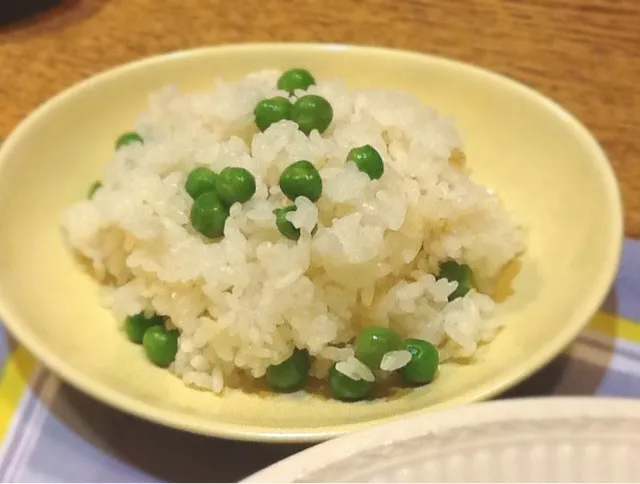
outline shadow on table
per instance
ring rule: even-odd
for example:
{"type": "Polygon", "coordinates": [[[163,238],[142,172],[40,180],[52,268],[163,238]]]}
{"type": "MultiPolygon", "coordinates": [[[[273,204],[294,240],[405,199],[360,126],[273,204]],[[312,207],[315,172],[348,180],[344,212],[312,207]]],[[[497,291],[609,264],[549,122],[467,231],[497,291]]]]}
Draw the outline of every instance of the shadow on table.
{"type": "Polygon", "coordinates": [[[62,383],[51,409],[57,417],[81,436],[110,454],[140,470],[167,482],[235,482],[307,447],[300,445],[259,444],[210,438],[173,430],[127,415],[103,405],[62,383]]]}
{"type": "MultiPolygon", "coordinates": [[[[156,480],[167,482],[236,482],[307,447],[302,445],[259,444],[215,439],[172,430],[117,411],[100,403],[60,381],[54,376],[43,369],[41,374],[32,381],[31,390],[48,408],[53,421],[47,419],[36,422],[34,406],[29,406],[28,414],[24,418],[21,429],[32,436],[44,431],[44,446],[32,446],[20,457],[22,465],[29,467],[29,459],[44,451],[49,457],[26,473],[31,477],[56,479],[56,475],[49,473],[52,464],[51,459],[74,457],[75,439],[67,440],[66,434],[55,434],[59,424],[89,448],[96,448],[156,480]],[[47,445],[61,446],[60,452],[47,453],[47,445]],[[54,391],[44,382],[53,382],[54,391]]],[[[0,366],[10,358],[16,379],[25,382],[32,380],[36,361],[0,324],[0,366]]],[[[65,477],[88,479],[86,468],[81,474],[70,472],[65,477]]],[[[109,481],[109,475],[105,476],[99,466],[93,478],[104,477],[109,481]]],[[[122,471],[112,474],[122,478],[122,471]]],[[[72,461],[61,464],[73,466],[72,461]]],[[[91,466],[90,462],[83,467],[91,466]]]]}
{"type": "Polygon", "coordinates": [[[569,355],[562,355],[554,360],[538,372],[524,382],[503,394],[498,398],[518,398],[534,396],[555,395],[586,395],[595,393],[601,381],[604,371],[587,363],[573,361],[569,355]]]}
{"type": "Polygon", "coordinates": [[[103,7],[107,0],[23,0],[7,2],[0,0],[0,34],[5,41],[18,41],[26,38],[37,37],[66,28],[74,24],[79,23],[94,15],[103,7]]]}

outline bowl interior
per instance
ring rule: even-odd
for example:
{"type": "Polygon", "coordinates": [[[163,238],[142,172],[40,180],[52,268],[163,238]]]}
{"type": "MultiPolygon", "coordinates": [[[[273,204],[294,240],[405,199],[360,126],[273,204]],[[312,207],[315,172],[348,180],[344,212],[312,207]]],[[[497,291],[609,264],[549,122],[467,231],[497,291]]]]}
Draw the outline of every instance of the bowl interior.
{"type": "Polygon", "coordinates": [[[621,240],[621,210],[617,186],[608,163],[595,141],[577,121],[549,100],[512,81],[476,68],[437,58],[380,49],[305,45],[251,45],[205,49],[151,59],[114,70],[78,85],[42,106],[15,131],[0,152],[0,313],[11,330],[38,357],[73,384],[101,400],[151,420],[202,433],[250,439],[311,440],[323,438],[404,413],[485,398],[527,376],[561,350],[585,324],[606,293],[617,266],[621,240]],[[484,348],[472,364],[446,364],[434,384],[380,402],[345,404],[316,397],[306,400],[229,391],[222,397],[186,388],[178,379],[148,363],[138,346],[128,343],[110,314],[99,305],[98,288],[66,249],[59,226],[64,209],[85,195],[88,185],[101,174],[101,167],[111,155],[115,138],[130,127],[151,92],[171,82],[186,90],[209,88],[216,75],[231,79],[262,68],[285,68],[304,65],[318,77],[340,77],[354,87],[389,88],[409,91],[444,114],[453,116],[462,132],[473,177],[494,189],[528,229],[528,248],[517,274],[504,289],[501,313],[507,325],[492,344],[484,348]]]}

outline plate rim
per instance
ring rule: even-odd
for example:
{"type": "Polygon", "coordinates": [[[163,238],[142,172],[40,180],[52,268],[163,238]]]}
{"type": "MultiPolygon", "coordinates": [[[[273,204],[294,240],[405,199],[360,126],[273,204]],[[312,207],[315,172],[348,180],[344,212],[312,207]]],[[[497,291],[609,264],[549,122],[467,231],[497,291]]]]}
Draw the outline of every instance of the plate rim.
{"type": "Polygon", "coordinates": [[[562,397],[547,396],[519,398],[481,402],[401,418],[334,439],[296,453],[273,464],[243,479],[241,483],[291,482],[304,479],[333,465],[345,462],[363,452],[373,452],[386,446],[415,439],[424,439],[429,435],[436,439],[440,434],[461,429],[469,430],[491,424],[514,424],[520,422],[548,422],[568,418],[615,418],[640,420],[640,399],[618,397],[590,396],[562,397]]]}
{"type": "MultiPolygon", "coordinates": [[[[13,149],[40,118],[77,93],[131,71],[174,60],[211,55],[252,52],[257,55],[262,51],[292,51],[296,50],[352,52],[379,56],[404,57],[414,62],[429,62],[448,66],[511,88],[542,105],[570,123],[571,129],[592,154],[592,160],[603,179],[607,196],[615,212],[611,213],[612,228],[604,259],[607,270],[592,288],[590,298],[556,336],[554,340],[531,357],[481,386],[451,399],[424,409],[414,410],[400,415],[404,417],[490,398],[516,385],[537,371],[566,348],[584,328],[603,302],[613,282],[619,266],[623,242],[623,215],[621,194],[614,171],[603,149],[583,123],[552,99],[519,81],[499,73],[466,62],[426,53],[378,46],[322,43],[255,42],[216,45],[176,51],[142,58],[98,73],[63,90],[42,104],[21,121],[0,146],[0,169],[8,159],[13,149]]],[[[0,312],[5,326],[25,348],[45,366],[60,378],[87,395],[116,409],[143,419],[188,432],[237,440],[290,443],[310,443],[322,441],[398,418],[390,416],[371,421],[314,428],[280,429],[269,427],[232,424],[212,419],[180,416],[177,412],[167,409],[160,409],[122,393],[102,383],[92,381],[53,352],[21,323],[22,318],[11,311],[3,290],[0,285],[0,312]]]]}

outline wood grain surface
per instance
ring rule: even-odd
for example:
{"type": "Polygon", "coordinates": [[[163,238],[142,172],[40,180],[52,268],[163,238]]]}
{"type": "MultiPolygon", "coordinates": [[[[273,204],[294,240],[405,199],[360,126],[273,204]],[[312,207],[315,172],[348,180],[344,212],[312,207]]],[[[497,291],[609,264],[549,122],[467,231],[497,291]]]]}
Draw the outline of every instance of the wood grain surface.
{"type": "Polygon", "coordinates": [[[67,0],[40,15],[0,28],[0,137],[5,137],[17,123],[43,100],[79,80],[120,63],[152,54],[197,46],[246,41],[317,41],[381,45],[439,54],[481,65],[523,81],[555,99],[577,116],[592,130],[608,152],[621,184],[625,206],[626,235],[640,237],[640,0],[198,0],[67,0]]]}

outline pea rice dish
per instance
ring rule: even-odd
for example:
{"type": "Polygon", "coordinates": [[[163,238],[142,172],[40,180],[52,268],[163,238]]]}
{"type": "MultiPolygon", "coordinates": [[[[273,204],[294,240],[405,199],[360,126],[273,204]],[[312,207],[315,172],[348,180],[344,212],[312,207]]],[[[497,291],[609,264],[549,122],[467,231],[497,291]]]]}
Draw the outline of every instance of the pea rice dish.
{"type": "Polygon", "coordinates": [[[102,302],[122,325],[123,334],[154,364],[167,369],[189,386],[221,394],[248,381],[265,382],[273,391],[288,392],[309,388],[310,380],[320,381],[337,400],[365,400],[393,379],[407,386],[426,385],[438,378],[438,364],[453,359],[470,361],[480,346],[493,340],[501,326],[490,290],[507,265],[525,250],[524,231],[494,192],[472,180],[460,137],[452,121],[407,93],[385,90],[353,90],[337,79],[316,79],[308,70],[296,68],[285,71],[267,70],[250,74],[235,82],[216,80],[209,92],[183,93],[172,85],[149,95],[148,104],[129,131],[116,139],[112,158],[107,160],[99,181],[87,182],[88,194],[65,212],[62,229],[69,244],[101,286],[102,302]]]}

